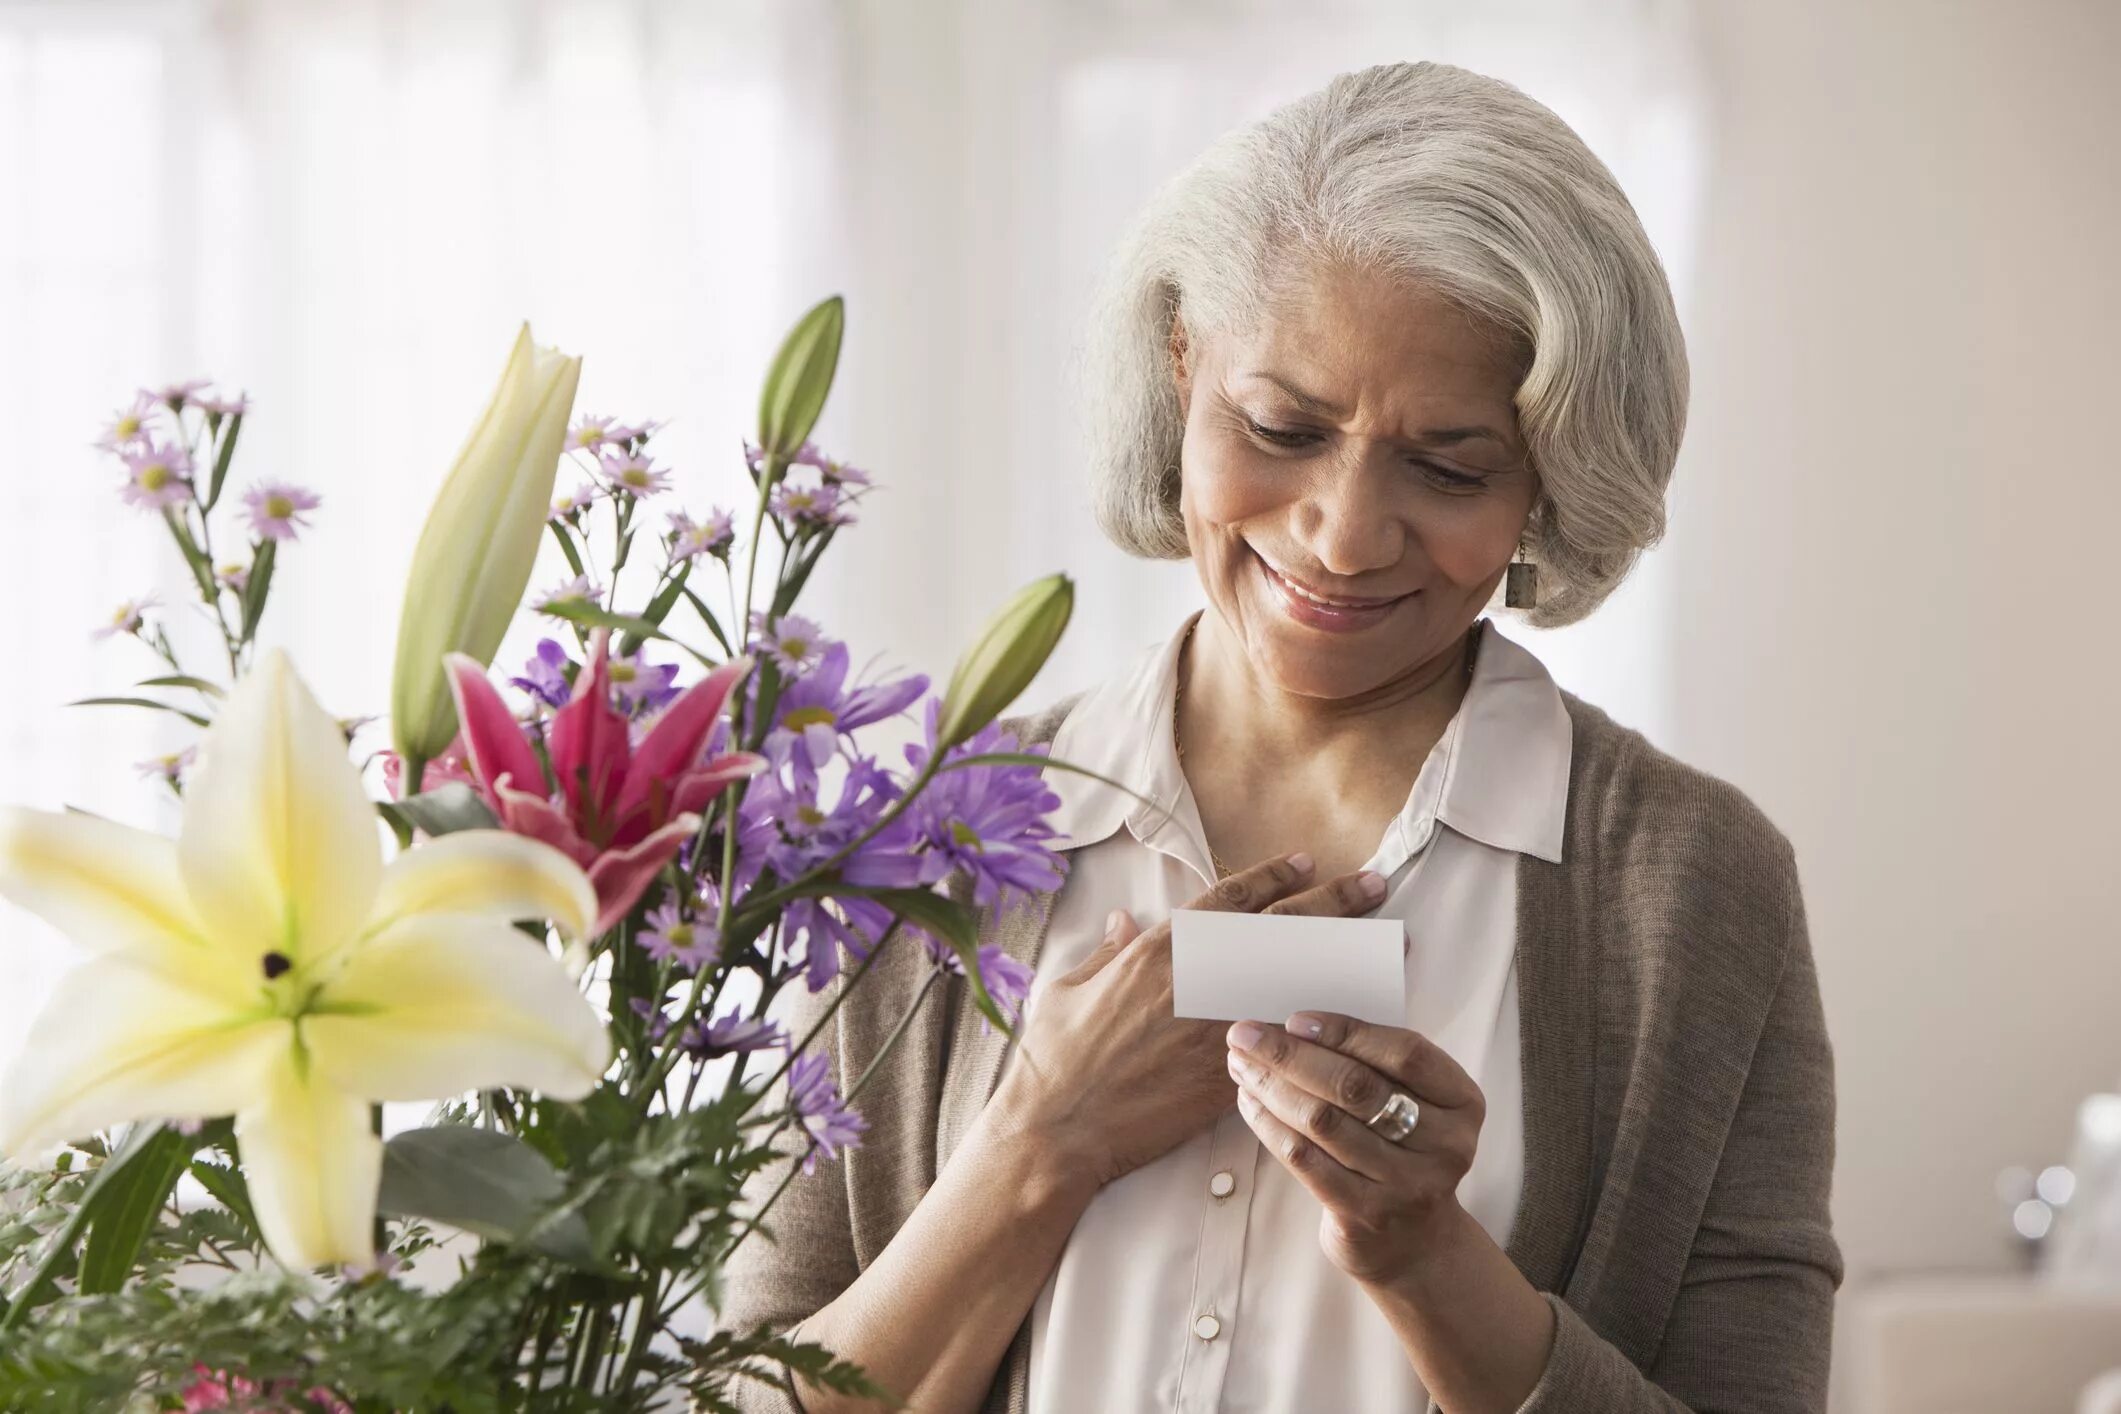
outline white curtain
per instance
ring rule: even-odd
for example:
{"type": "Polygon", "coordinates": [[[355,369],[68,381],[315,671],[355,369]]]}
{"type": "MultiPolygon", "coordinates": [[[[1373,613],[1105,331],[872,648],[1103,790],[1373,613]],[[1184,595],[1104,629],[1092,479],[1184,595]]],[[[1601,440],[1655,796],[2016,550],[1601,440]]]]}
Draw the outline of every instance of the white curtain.
{"type": "MultiPolygon", "coordinates": [[[[1392,59],[1438,58],[1509,78],[1571,121],[1629,190],[1685,301],[1705,110],[1686,4],[1209,3],[1205,0],[873,0],[230,0],[0,1],[0,421],[11,450],[0,503],[0,601],[10,610],[11,689],[0,696],[0,801],[75,806],[166,829],[170,816],[131,764],[184,743],[183,728],[122,710],[62,707],[156,671],[144,648],[88,639],[119,600],[151,589],[181,607],[185,579],[156,522],[117,504],[115,466],[87,445],[136,385],[208,375],[253,395],[235,478],[287,477],[323,493],[316,526],[282,564],[269,626],[331,709],[346,716],[383,710],[400,587],[426,501],[489,389],[518,321],[586,359],[579,410],[672,419],[662,440],[688,507],[733,502],[746,484],[736,455],[774,339],[811,300],[836,289],[850,298],[842,380],[820,438],[883,483],[808,596],[816,614],[859,649],[938,674],[1004,591],[1057,568],[1079,580],[1077,624],[1030,700],[1081,687],[1196,602],[1190,567],[1133,563],[1102,543],[1090,521],[1069,374],[1089,284],[1118,227],[1151,189],[1218,133],[1349,68],[1392,59]]],[[[1664,725],[1664,582],[1656,557],[1593,623],[1530,640],[1565,683],[1657,735],[1664,725]]],[[[64,956],[40,926],[0,904],[0,1064],[64,956]]]]}

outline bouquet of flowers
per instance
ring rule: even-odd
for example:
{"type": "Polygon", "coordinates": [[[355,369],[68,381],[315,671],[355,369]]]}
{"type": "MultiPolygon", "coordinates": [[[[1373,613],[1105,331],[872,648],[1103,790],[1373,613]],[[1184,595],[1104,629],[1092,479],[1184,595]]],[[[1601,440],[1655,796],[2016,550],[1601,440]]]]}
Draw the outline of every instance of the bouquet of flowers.
{"type": "Polygon", "coordinates": [[[519,335],[500,383],[433,504],[406,589],[390,695],[390,750],[353,753],[370,720],[328,715],[284,652],[257,648],[276,566],[322,503],[303,487],[266,482],[224,499],[248,404],[192,382],[140,394],[102,440],[125,467],[124,499],[167,523],[227,674],[193,672],[151,601],[125,604],[102,633],[144,644],[160,661],[132,696],[86,700],[172,712],[201,729],[199,744],[148,764],[182,811],[174,839],[91,815],[0,807],[0,894],[54,924],[86,953],[36,1019],[0,1097],[0,1409],[520,1410],[726,1408],[730,1380],[804,1375],[830,1388],[889,1400],[853,1365],[765,1330],[686,1334],[675,1318],[696,1296],[713,1305],[729,1253],[769,1229],[772,1199],[738,1212],[745,1180],[794,1143],[805,1171],[860,1143],[864,1123],[821,1053],[768,1014],[781,989],[859,978],[884,947],[925,948],[934,973],[968,989],[991,1026],[1014,1023],[1030,973],[978,938],[977,915],[1058,883],[1042,751],[1023,751],[993,720],[1035,675],[1068,620],[1072,589],[1060,575],[1027,586],[992,623],[937,696],[922,676],[872,677],[796,608],[810,574],[872,486],[868,475],[810,442],[837,364],[844,308],[833,298],[803,317],[774,358],[762,395],[745,535],[727,511],[649,519],[674,493],[650,424],[572,415],[580,363],[519,335]],[[549,534],[574,577],[531,603],[552,629],[516,673],[488,675],[549,534]],[[861,729],[919,709],[923,735],[896,766],[861,748],[861,729]],[[427,1123],[384,1138],[382,1104],[436,1101],[427,1123]],[[585,479],[555,500],[556,468],[571,463],[585,479]]]}

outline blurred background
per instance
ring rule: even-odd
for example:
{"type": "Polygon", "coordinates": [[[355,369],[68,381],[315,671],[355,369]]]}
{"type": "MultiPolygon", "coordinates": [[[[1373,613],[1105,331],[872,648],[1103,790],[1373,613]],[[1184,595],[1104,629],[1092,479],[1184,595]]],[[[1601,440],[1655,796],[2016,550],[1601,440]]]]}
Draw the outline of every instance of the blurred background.
{"type": "MultiPolygon", "coordinates": [[[[337,715],[383,711],[403,573],[429,499],[490,389],[519,321],[586,361],[577,411],[671,420],[656,442],[689,510],[739,503],[760,375],[781,332],[824,293],[849,299],[842,375],[818,440],[880,481],[805,600],[861,653],[939,674],[1007,590],[1054,569],[1077,577],[1077,619],[1030,702],[1085,686],[1199,602],[1189,566],[1128,561],[1090,523],[1072,376],[1091,279],[1127,216],[1210,139],[1351,67],[1429,57],[1504,77],[1558,111],[1614,170],[1666,262],[1689,339],[1694,395],[1667,540],[1592,621],[1550,634],[1498,617],[1573,690],[1751,795],[1796,842],[1840,1077],[1836,1226],[1849,1263],[1836,1361],[1841,1410],[2073,1409],[2121,1354],[2121,874],[2112,861],[2121,784],[2121,673],[2107,619],[2121,464],[2100,426],[2120,370],[2120,7],[2102,0],[1424,4],[1395,0],[952,0],[741,3],[623,0],[0,0],[0,424],[15,449],[0,477],[0,590],[16,647],[0,701],[0,798],[167,827],[171,811],[134,765],[189,740],[145,713],[62,706],[155,671],[139,643],[90,641],[120,600],[153,591],[181,605],[186,573],[156,521],[117,502],[118,466],[89,444],[137,387],[204,375],[252,396],[234,483],[284,476],[323,493],[315,525],[282,561],[268,628],[337,715]]],[[[52,937],[0,905],[0,1059],[65,960],[52,937]]]]}

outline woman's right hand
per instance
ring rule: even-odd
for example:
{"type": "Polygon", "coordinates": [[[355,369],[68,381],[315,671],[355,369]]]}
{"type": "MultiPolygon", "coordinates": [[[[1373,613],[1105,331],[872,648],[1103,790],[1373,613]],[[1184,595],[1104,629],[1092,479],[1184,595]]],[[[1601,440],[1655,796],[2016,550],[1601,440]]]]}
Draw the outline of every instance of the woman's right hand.
{"type": "MultiPolygon", "coordinates": [[[[1024,1023],[995,1101],[1011,1123],[1053,1145],[1069,1165],[1102,1186],[1168,1152],[1234,1106],[1237,1092],[1226,1063],[1228,1021],[1174,1017],[1169,920],[1140,933],[1124,910],[1113,912],[1103,941],[1080,965],[1045,988],[1024,1023]]],[[[1350,874],[1312,887],[1313,862],[1300,852],[1232,874],[1187,906],[1197,910],[1352,916],[1372,910],[1384,895],[1383,881],[1374,874],[1350,874]]]]}

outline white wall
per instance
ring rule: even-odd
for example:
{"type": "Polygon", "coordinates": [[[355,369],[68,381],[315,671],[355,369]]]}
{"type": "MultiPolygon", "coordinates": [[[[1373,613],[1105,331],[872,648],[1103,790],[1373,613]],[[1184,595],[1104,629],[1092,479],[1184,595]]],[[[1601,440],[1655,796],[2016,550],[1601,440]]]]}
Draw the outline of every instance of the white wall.
{"type": "Polygon", "coordinates": [[[2091,0],[1991,5],[1805,1],[1707,11],[1716,131],[1689,328],[1696,396],[1675,497],[1672,750],[1748,789],[1797,844],[1839,1070],[1837,1226],[1856,1280],[1889,1266],[2000,1266],[2014,1261],[1991,1182],[2004,1165],[2060,1160],[2078,1099],[2121,1079],[2121,828],[2121,667],[2110,622],[2112,529],[2121,518],[2121,462],[2110,436],[2120,318],[2120,8],[2091,0]]]}

